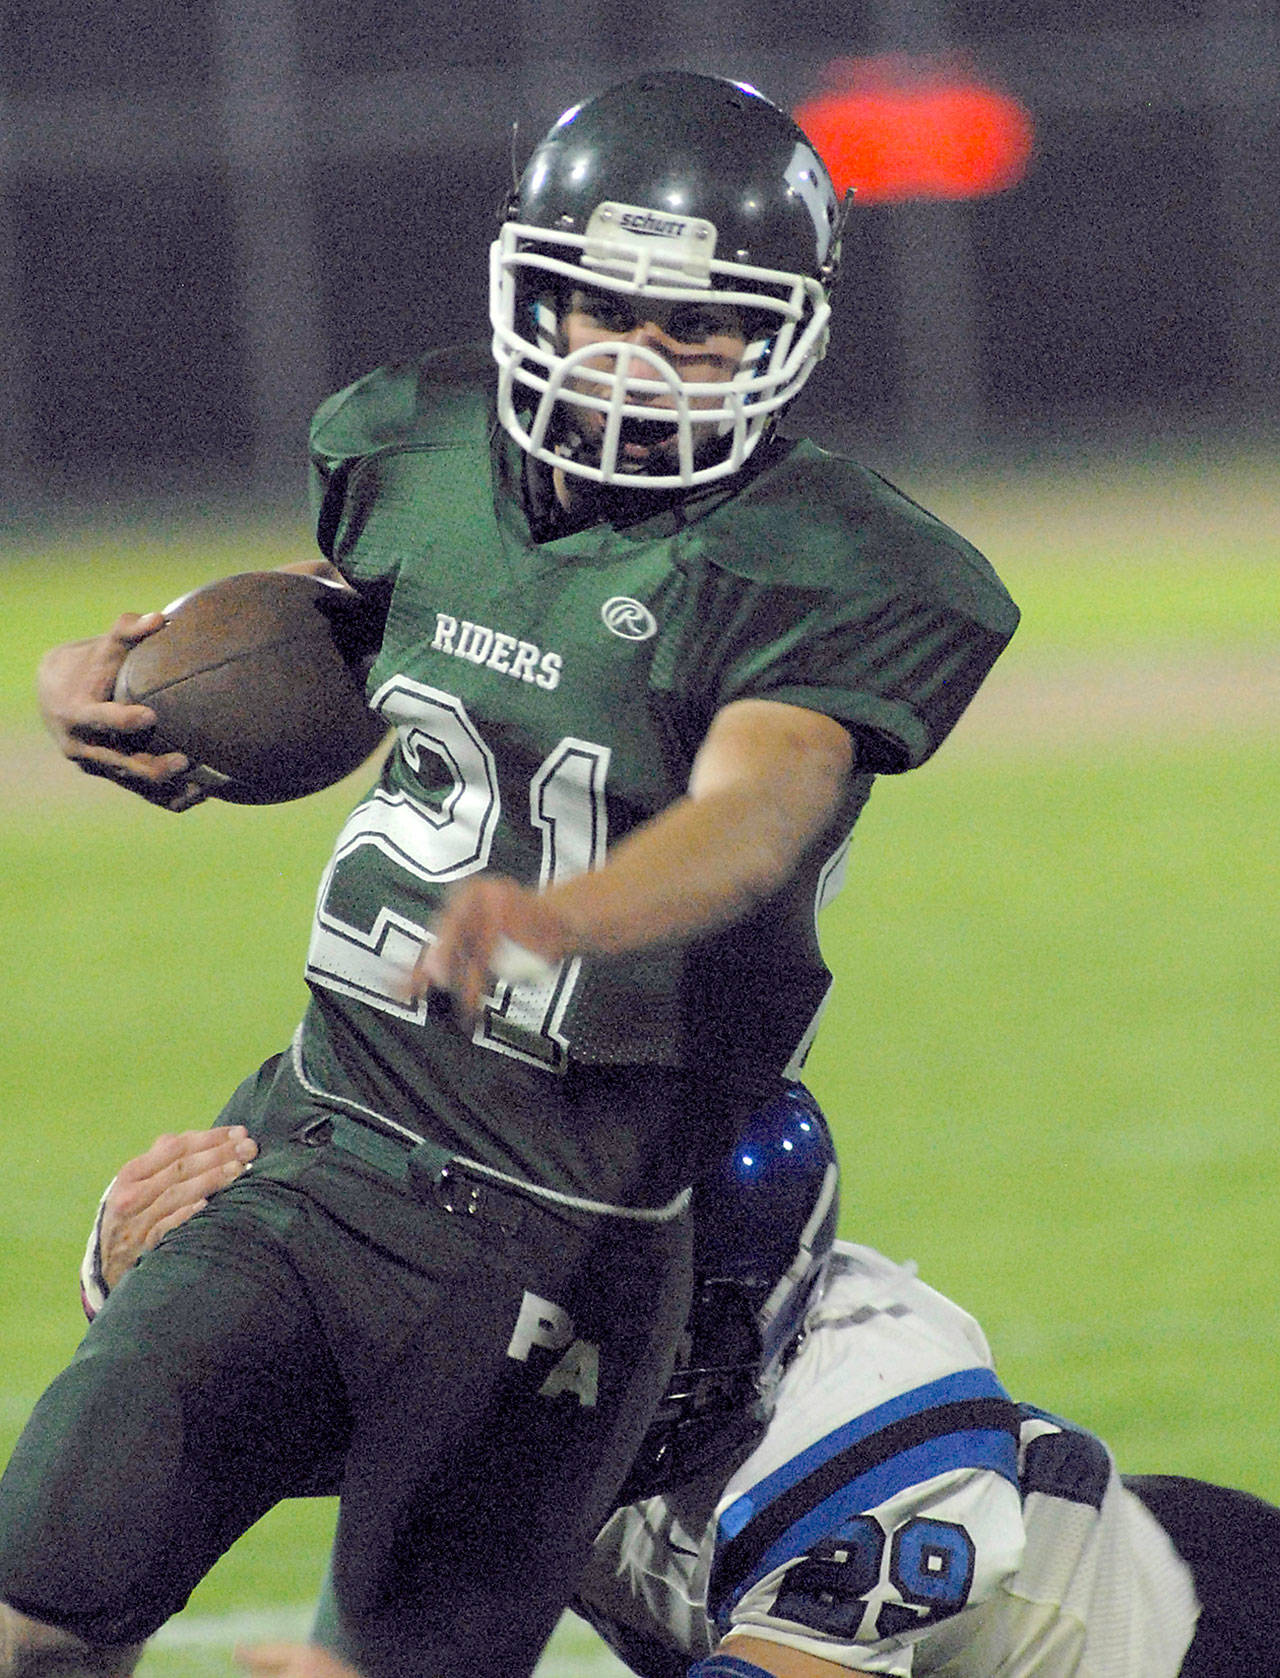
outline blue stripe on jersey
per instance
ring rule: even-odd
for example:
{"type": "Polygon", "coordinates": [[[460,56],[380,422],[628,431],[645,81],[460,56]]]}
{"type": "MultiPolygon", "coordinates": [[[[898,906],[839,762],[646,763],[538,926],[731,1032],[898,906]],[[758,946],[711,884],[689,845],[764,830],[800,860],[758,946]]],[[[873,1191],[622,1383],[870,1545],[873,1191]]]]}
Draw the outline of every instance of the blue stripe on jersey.
{"type": "Polygon", "coordinates": [[[905,1450],[878,1468],[850,1482],[794,1524],[756,1562],[748,1576],[732,1589],[734,1598],[782,1564],[806,1553],[811,1546],[836,1530],[845,1518],[874,1508],[901,1492],[951,1470],[988,1469],[1017,1484],[1017,1449],[1010,1437],[1001,1430],[975,1430],[950,1434],[929,1443],[905,1450]]]}
{"type": "MultiPolygon", "coordinates": [[[[833,1457],[894,1422],[945,1403],[981,1397],[1009,1398],[993,1372],[982,1367],[965,1370],[913,1389],[855,1417],[798,1454],[747,1491],[725,1510],[718,1521],[717,1542],[737,1537],[747,1523],[792,1486],[805,1479],[833,1457]]],[[[1017,1485],[1015,1452],[1015,1471],[1011,1477],[1017,1485]]]]}
{"type": "Polygon", "coordinates": [[[806,1449],[733,1502],[719,1520],[709,1596],[713,1615],[777,1566],[800,1555],[854,1514],[861,1514],[914,1485],[954,1470],[983,1470],[997,1473],[1017,1488],[1018,1411],[990,1370],[973,1368],[928,1383],[857,1416],[806,1449]]]}

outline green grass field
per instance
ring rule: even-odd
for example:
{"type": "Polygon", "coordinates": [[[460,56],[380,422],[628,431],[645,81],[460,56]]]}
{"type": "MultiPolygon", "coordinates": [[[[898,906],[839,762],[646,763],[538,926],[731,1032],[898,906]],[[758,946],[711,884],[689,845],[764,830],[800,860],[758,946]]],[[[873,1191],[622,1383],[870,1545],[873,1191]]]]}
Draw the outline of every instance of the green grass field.
{"type": "MultiPolygon", "coordinates": [[[[823,938],[841,981],[811,1061],[811,1081],[835,1121],[844,1162],[844,1233],[908,1258],[984,1321],[1010,1390],[1098,1429],[1127,1468],[1201,1473],[1280,1498],[1280,1455],[1271,1418],[1280,1377],[1277,948],[1275,825],[1280,789],[1279,710],[1257,686],[1280,652],[1277,462],[1264,458],[907,485],[989,552],[1024,607],[1024,628],[955,740],[919,773],[880,785],[861,826],[845,892],[828,914],[823,938]],[[1117,675],[1127,684],[1124,716],[1106,717],[1117,675]]],[[[6,971],[0,1074],[9,1160],[0,1191],[0,1458],[81,1332],[74,1277],[90,1212],[111,1169],[159,1130],[204,1126],[242,1071],[283,1042],[302,1004],[300,969],[316,877],[354,784],[275,811],[208,806],[174,819],[75,774],[42,745],[28,695],[39,648],[96,629],[120,608],[157,606],[201,579],[305,553],[305,531],[218,527],[211,519],[164,531],[118,526],[8,556],[0,667],[0,832],[6,971]]],[[[323,1503],[279,1510],[237,1546],[145,1658],[148,1678],[227,1672],[233,1636],[266,1626],[303,1627],[331,1513],[323,1503]]],[[[588,1633],[566,1629],[546,1659],[560,1672],[597,1665],[588,1633]]]]}

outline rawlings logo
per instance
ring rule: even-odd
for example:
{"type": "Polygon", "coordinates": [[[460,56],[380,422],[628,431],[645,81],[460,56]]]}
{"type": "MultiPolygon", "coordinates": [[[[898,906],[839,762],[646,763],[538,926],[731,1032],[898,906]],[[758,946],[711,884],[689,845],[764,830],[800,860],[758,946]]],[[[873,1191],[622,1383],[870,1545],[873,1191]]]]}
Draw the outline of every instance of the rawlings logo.
{"type": "Polygon", "coordinates": [[[630,597],[616,596],[606,601],[601,609],[602,620],[611,633],[624,639],[635,641],[644,641],[657,633],[657,624],[653,615],[644,604],[630,597]]]}

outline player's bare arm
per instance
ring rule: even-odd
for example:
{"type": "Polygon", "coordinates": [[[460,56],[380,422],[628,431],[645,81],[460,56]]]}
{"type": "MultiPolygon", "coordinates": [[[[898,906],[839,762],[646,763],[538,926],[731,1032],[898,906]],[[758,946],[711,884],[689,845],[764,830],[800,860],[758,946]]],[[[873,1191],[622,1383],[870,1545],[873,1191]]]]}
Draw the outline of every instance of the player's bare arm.
{"type": "Polygon", "coordinates": [[[739,1634],[732,1634],[721,1641],[717,1652],[733,1656],[780,1678],[873,1678],[870,1674],[834,1662],[821,1659],[805,1651],[770,1640],[739,1634]]]}
{"type": "Polygon", "coordinates": [[[771,700],[736,700],[718,713],[695,759],[686,795],[617,845],[604,868],[535,893],[505,878],[488,876],[464,883],[451,897],[412,975],[413,994],[432,988],[450,991],[463,1015],[475,1014],[489,985],[503,938],[552,963],[571,955],[616,954],[662,944],[680,943],[739,918],[784,883],[806,849],[836,815],[854,759],[853,742],[844,727],[825,715],[771,700]]]}
{"type": "Polygon", "coordinates": [[[258,1153],[257,1145],[243,1126],[236,1125],[159,1136],[146,1151],[123,1166],[106,1194],[99,1232],[99,1267],[106,1289],[114,1288],[140,1256],[155,1246],[161,1238],[207,1204],[209,1197],[238,1178],[258,1153]]]}
{"type": "Polygon", "coordinates": [[[847,729],[827,716],[793,705],[750,699],[733,702],[717,714],[694,761],[686,796],[620,842],[603,870],[575,878],[546,892],[546,899],[570,928],[576,954],[615,954],[659,944],[678,943],[740,918],[788,879],[801,856],[837,813],[853,765],[854,747],[847,729]]]}

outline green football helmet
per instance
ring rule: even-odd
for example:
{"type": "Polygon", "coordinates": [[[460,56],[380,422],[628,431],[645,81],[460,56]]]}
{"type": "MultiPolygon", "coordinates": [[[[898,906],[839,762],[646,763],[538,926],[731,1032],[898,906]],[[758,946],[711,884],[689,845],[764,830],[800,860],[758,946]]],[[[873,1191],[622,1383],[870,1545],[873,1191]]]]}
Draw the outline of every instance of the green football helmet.
{"type": "Polygon", "coordinates": [[[827,346],[830,289],[838,263],[841,210],[827,171],[807,137],[786,114],[745,84],[688,72],[667,72],[630,78],[564,113],[534,151],[510,200],[491,254],[490,312],[499,377],[498,410],[502,426],[535,458],[592,481],[667,490],[711,481],[738,471],[807,379],[827,346]],[[568,298],[574,289],[618,294],[642,320],[644,299],[671,308],[714,301],[737,309],[749,342],[736,372],[725,382],[689,384],[658,350],[620,339],[568,353],[561,324],[568,298]],[[635,469],[621,448],[629,428],[653,427],[656,412],[677,431],[677,461],[656,474],[635,469]],[[574,421],[586,408],[604,416],[601,438],[587,446],[574,421]],[[599,371],[602,351],[613,372],[599,371]],[[578,372],[590,357],[589,378],[578,372]]]}

